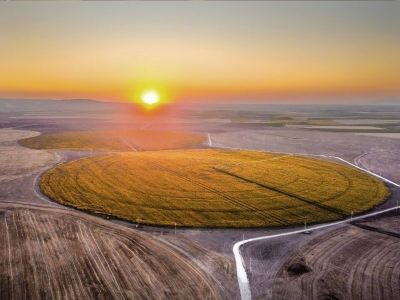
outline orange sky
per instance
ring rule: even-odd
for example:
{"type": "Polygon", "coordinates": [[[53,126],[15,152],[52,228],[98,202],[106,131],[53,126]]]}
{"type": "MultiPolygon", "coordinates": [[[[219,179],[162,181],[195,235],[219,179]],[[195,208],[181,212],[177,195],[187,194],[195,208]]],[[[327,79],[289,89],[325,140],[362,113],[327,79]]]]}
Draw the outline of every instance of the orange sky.
{"type": "Polygon", "coordinates": [[[365,96],[385,99],[400,97],[400,39],[398,35],[400,8],[396,3],[300,3],[296,4],[252,2],[200,3],[96,3],[91,5],[83,3],[43,3],[0,6],[0,35],[2,39],[0,63],[0,98],[87,98],[110,101],[137,101],[141,90],[149,88],[160,90],[164,100],[171,101],[270,101],[287,98],[293,99],[365,96]]]}

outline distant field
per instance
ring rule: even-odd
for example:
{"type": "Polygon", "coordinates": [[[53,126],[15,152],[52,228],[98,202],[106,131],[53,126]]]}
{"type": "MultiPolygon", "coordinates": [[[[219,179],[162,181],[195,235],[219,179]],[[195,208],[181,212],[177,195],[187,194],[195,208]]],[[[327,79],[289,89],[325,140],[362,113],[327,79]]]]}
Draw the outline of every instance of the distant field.
{"type": "Polygon", "coordinates": [[[389,138],[400,139],[400,133],[356,133],[356,134],[368,136],[373,136],[378,137],[389,138]]]}
{"type": "MultiPolygon", "coordinates": [[[[343,126],[345,125],[337,126],[306,126],[298,125],[294,125],[292,126],[297,126],[297,128],[314,129],[318,129],[325,130],[323,129],[330,130],[383,130],[383,128],[376,127],[370,126],[363,126],[349,125],[343,126]]],[[[287,126],[290,127],[290,125],[287,126]]]]}
{"type": "Polygon", "coordinates": [[[153,131],[143,130],[132,130],[130,131],[104,131],[66,132],[62,133],[46,134],[20,140],[20,144],[27,147],[37,149],[60,149],[106,151],[130,151],[153,150],[178,149],[191,147],[205,140],[205,137],[200,135],[182,132],[153,131]]]}
{"type": "Polygon", "coordinates": [[[250,227],[279,226],[336,220],[367,210],[385,200],[388,195],[388,189],[382,183],[373,177],[352,168],[322,160],[295,156],[245,151],[188,150],[180,151],[117,153],[81,159],[57,167],[44,174],[40,184],[41,190],[51,198],[61,203],[91,212],[115,216],[134,222],[138,220],[142,223],[157,225],[171,225],[198,227],[250,227]]]}

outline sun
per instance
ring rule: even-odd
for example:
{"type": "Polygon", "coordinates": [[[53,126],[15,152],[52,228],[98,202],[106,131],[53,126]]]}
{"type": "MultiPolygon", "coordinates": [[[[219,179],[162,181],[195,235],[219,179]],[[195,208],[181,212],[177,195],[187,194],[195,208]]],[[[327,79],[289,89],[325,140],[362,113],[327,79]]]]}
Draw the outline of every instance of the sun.
{"type": "Polygon", "coordinates": [[[159,102],[159,95],[156,91],[150,90],[152,91],[147,91],[143,92],[141,96],[142,102],[143,102],[148,105],[153,105],[159,102]]]}

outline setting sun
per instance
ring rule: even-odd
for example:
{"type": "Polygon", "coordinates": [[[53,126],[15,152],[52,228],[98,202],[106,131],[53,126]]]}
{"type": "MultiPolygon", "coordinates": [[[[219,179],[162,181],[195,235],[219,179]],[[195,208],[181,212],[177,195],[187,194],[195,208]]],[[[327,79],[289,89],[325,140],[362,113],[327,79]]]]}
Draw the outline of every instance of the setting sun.
{"type": "Polygon", "coordinates": [[[151,105],[155,104],[159,102],[159,96],[157,92],[153,91],[147,91],[143,93],[141,97],[142,101],[146,104],[151,105]]]}

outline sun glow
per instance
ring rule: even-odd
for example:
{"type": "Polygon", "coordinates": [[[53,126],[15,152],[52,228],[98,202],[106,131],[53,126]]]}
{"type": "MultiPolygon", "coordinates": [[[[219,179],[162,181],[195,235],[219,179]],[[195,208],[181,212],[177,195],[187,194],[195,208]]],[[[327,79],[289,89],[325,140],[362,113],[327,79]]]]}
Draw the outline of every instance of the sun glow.
{"type": "Polygon", "coordinates": [[[141,97],[142,101],[143,102],[148,105],[153,105],[159,102],[159,94],[155,91],[147,91],[143,93],[141,97]]]}

